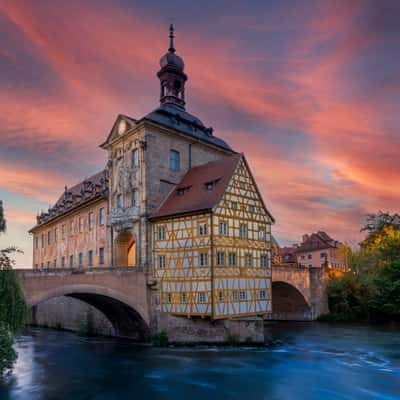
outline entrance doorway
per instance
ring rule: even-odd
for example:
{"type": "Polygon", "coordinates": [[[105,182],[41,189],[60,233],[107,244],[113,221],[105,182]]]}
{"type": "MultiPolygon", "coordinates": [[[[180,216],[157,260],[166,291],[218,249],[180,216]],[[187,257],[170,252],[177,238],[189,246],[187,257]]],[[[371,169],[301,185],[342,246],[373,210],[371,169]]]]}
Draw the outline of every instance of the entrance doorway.
{"type": "Polygon", "coordinates": [[[114,242],[115,256],[115,266],[120,267],[126,266],[131,267],[136,266],[136,242],[134,237],[131,232],[125,231],[121,231],[123,232],[119,232],[114,242]]]}

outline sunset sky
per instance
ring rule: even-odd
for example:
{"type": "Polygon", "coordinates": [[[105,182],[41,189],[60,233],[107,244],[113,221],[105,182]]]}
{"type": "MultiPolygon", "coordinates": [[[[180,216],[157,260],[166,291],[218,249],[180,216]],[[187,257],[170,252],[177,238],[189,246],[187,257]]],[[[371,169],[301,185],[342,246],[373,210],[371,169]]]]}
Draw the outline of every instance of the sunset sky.
{"type": "Polygon", "coordinates": [[[274,234],[281,245],[298,242],[303,233],[324,229],[338,240],[356,243],[361,238],[359,230],[366,213],[380,211],[400,212],[400,1],[216,1],[187,2],[183,1],[82,0],[0,0],[0,197],[4,202],[9,232],[0,238],[0,248],[13,243],[26,252],[18,257],[18,266],[31,266],[32,242],[27,230],[34,225],[37,212],[55,202],[63,189],[104,168],[107,154],[97,146],[107,137],[118,113],[139,117],[158,107],[159,83],[156,74],[159,68],[159,58],[167,51],[169,22],[175,22],[177,53],[184,58],[188,80],[186,92],[187,110],[198,117],[236,150],[245,153],[269,209],[276,219],[274,234]]]}

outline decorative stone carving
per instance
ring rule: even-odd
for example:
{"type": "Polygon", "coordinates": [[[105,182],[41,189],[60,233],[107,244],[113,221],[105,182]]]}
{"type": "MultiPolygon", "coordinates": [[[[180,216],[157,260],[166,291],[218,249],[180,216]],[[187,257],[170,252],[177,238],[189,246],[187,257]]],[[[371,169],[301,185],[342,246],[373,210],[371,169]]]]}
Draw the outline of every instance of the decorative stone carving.
{"type": "Polygon", "coordinates": [[[110,218],[110,224],[113,225],[118,225],[126,223],[131,223],[139,219],[139,208],[137,207],[128,207],[124,208],[113,208],[111,209],[110,218]]]}

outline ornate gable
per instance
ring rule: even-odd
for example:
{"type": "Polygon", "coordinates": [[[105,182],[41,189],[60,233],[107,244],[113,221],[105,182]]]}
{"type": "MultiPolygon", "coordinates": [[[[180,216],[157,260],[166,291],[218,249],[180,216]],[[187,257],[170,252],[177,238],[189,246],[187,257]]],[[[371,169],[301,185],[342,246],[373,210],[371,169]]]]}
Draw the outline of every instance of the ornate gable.
{"type": "Polygon", "coordinates": [[[105,148],[116,139],[132,129],[136,124],[136,120],[129,117],[125,115],[119,114],[106,140],[103,144],[100,145],[101,148],[105,148]]]}

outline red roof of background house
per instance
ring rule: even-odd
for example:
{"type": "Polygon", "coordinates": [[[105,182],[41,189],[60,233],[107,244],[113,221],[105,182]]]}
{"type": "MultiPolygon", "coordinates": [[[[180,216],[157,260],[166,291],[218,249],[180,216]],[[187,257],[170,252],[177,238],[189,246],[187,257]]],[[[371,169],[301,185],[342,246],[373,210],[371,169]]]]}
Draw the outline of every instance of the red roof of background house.
{"type": "Polygon", "coordinates": [[[182,179],[178,185],[176,185],[156,212],[151,215],[151,218],[156,218],[188,213],[211,210],[221,199],[238,164],[243,155],[236,154],[231,156],[217,161],[209,162],[205,164],[191,168],[182,179]],[[208,182],[216,182],[210,191],[205,187],[208,182]],[[182,195],[178,193],[184,191],[182,195]]]}
{"type": "Polygon", "coordinates": [[[322,231],[318,231],[317,233],[313,233],[304,240],[295,250],[296,253],[303,252],[326,249],[329,248],[336,248],[340,242],[337,241],[331,238],[327,233],[322,231]]]}

